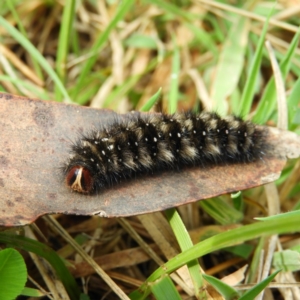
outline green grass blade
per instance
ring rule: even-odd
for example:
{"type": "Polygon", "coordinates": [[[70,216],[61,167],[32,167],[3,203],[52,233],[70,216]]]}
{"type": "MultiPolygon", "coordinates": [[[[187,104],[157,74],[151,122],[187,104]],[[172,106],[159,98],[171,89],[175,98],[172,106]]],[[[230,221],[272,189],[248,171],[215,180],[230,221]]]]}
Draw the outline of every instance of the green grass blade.
{"type": "MultiPolygon", "coordinates": [[[[61,25],[59,36],[57,53],[56,66],[56,70],[59,77],[65,85],[66,79],[66,74],[67,58],[69,47],[70,37],[72,29],[72,25],[74,20],[75,6],[76,0],[67,0],[64,7],[61,25]]],[[[56,100],[62,100],[62,95],[60,91],[56,85],[55,94],[56,100]]]]}
{"type": "Polygon", "coordinates": [[[214,287],[225,299],[225,300],[229,300],[238,299],[239,295],[239,294],[235,289],[216,278],[215,277],[204,274],[203,275],[204,279],[214,287]]]}
{"type": "MultiPolygon", "coordinates": [[[[125,80],[123,84],[117,87],[107,96],[105,101],[103,105],[104,109],[106,107],[112,108],[117,110],[120,99],[136,84],[138,80],[142,77],[143,73],[139,74],[137,74],[133,75],[127,79],[125,80]]],[[[154,69],[157,64],[157,59],[153,59],[149,64],[146,69],[145,72],[147,72],[153,69],[154,69]]]]}
{"type": "Polygon", "coordinates": [[[49,97],[48,93],[44,90],[40,88],[38,88],[33,84],[27,81],[21,80],[23,79],[12,78],[9,76],[4,75],[0,75],[0,82],[2,81],[6,81],[11,82],[17,85],[25,87],[28,90],[34,93],[34,95],[40,99],[44,100],[48,100],[49,98],[49,97]]]}
{"type": "Polygon", "coordinates": [[[261,64],[261,59],[262,59],[265,36],[267,32],[269,21],[270,18],[273,12],[273,8],[270,12],[262,30],[254,57],[252,64],[251,64],[249,76],[247,80],[244,88],[243,91],[238,115],[243,116],[241,117],[246,116],[249,114],[255,92],[255,88],[257,77],[258,77],[261,64]]]}
{"type": "Polygon", "coordinates": [[[175,18],[180,18],[184,20],[183,23],[190,31],[194,33],[196,39],[205,47],[215,55],[217,54],[218,50],[215,44],[215,43],[211,37],[210,34],[198,27],[194,24],[195,21],[200,19],[202,17],[201,16],[194,14],[191,13],[186,10],[182,9],[178,6],[174,4],[171,2],[155,0],[150,0],[152,1],[146,1],[148,2],[156,5],[167,13],[171,15],[175,18]]]}
{"type": "Polygon", "coordinates": [[[211,99],[214,101],[213,110],[218,112],[219,114],[224,115],[228,114],[228,104],[227,99],[237,87],[244,64],[243,62],[248,38],[249,24],[249,20],[243,17],[238,17],[232,24],[228,35],[223,45],[222,51],[219,58],[216,75],[211,88],[211,99]]]}
{"type": "Polygon", "coordinates": [[[175,17],[177,18],[179,17],[186,21],[192,22],[196,20],[199,17],[187,11],[183,9],[182,9],[177,5],[170,2],[158,0],[148,0],[147,2],[152,5],[154,4],[158,6],[158,7],[162,9],[166,12],[171,14],[175,17]]]}
{"type": "Polygon", "coordinates": [[[157,47],[157,43],[156,38],[145,35],[137,33],[136,33],[132,35],[127,39],[126,39],[124,43],[126,46],[141,49],[147,49],[158,50],[157,47]]]}
{"type": "Polygon", "coordinates": [[[130,77],[124,81],[121,85],[117,87],[107,96],[103,105],[104,108],[108,107],[111,109],[117,110],[119,105],[119,103],[123,96],[127,94],[127,93],[138,81],[141,77],[143,75],[139,74],[137,74],[130,77]]]}
{"type": "MultiPolygon", "coordinates": [[[[28,39],[28,36],[26,31],[24,27],[21,19],[20,19],[18,14],[15,8],[16,4],[12,1],[10,0],[6,0],[7,5],[13,16],[16,21],[18,28],[21,33],[24,37],[24,38],[28,39]]],[[[43,75],[39,65],[34,56],[31,56],[32,63],[36,73],[37,73],[40,78],[43,78],[43,75]]]]}
{"type": "Polygon", "coordinates": [[[199,204],[203,209],[203,210],[216,220],[219,223],[224,225],[226,224],[230,224],[238,222],[242,220],[243,218],[243,213],[237,210],[222,199],[220,198],[212,198],[214,199],[204,200],[199,202],[199,204]]]}
{"type": "Polygon", "coordinates": [[[189,31],[193,32],[195,39],[196,40],[192,42],[199,44],[204,47],[209,51],[215,56],[218,55],[218,49],[213,39],[210,34],[200,28],[196,26],[192,23],[186,22],[184,22],[184,24],[189,30],[189,31]]]}
{"type": "Polygon", "coordinates": [[[249,258],[252,254],[255,247],[251,244],[247,244],[245,243],[243,244],[242,244],[225,248],[223,249],[225,250],[230,253],[231,253],[235,256],[237,256],[241,257],[245,259],[249,259],[249,258]]]}
{"type": "Polygon", "coordinates": [[[290,95],[289,96],[287,102],[288,100],[289,118],[289,128],[290,130],[295,128],[296,126],[294,125],[300,124],[300,122],[296,122],[295,117],[296,119],[297,114],[299,114],[299,109],[300,97],[299,99],[300,91],[300,77],[299,77],[294,84],[290,95]]]}
{"type": "Polygon", "coordinates": [[[84,84],[85,79],[88,77],[90,71],[94,65],[97,59],[97,55],[101,50],[109,38],[109,35],[113,29],[117,26],[118,22],[122,20],[126,14],[132,7],[135,1],[133,0],[123,0],[120,5],[116,14],[112,20],[110,22],[106,28],[101,34],[94,44],[91,49],[91,53],[93,54],[87,61],[83,67],[83,68],[77,81],[75,90],[73,94],[75,98],[84,84]]]}
{"type": "Polygon", "coordinates": [[[46,295],[40,291],[36,289],[25,287],[22,291],[20,295],[24,296],[33,297],[42,297],[46,295]]]}
{"type": "Polygon", "coordinates": [[[172,62],[172,69],[171,76],[170,89],[168,103],[169,107],[168,108],[168,112],[172,114],[176,112],[177,108],[178,96],[179,79],[180,67],[180,54],[179,49],[175,42],[173,43],[174,47],[174,50],[172,62]]]}
{"type": "MultiPolygon", "coordinates": [[[[276,94],[276,88],[274,79],[274,75],[269,81],[265,89],[254,116],[253,120],[255,123],[259,123],[263,124],[269,120],[271,116],[276,110],[276,105],[277,101],[276,94]]],[[[283,79],[286,77],[290,69],[290,64],[296,49],[298,45],[300,30],[298,30],[293,39],[286,54],[280,64],[280,69],[283,79]]],[[[288,102],[288,107],[294,107],[292,103],[288,102]]],[[[291,109],[288,110],[291,111],[291,109]]]]}
{"type": "Polygon", "coordinates": [[[165,299],[166,300],[172,299],[177,300],[175,299],[181,300],[181,298],[177,290],[169,276],[165,276],[167,277],[164,277],[160,280],[156,281],[154,285],[151,286],[151,290],[156,299],[163,300],[165,299]]]}
{"type": "MultiPolygon", "coordinates": [[[[271,216],[263,217],[256,217],[255,220],[261,221],[265,221],[277,219],[278,215],[269,215],[271,216]]],[[[291,216],[291,217],[295,215],[299,215],[297,214],[300,213],[300,211],[296,210],[295,211],[291,211],[283,214],[281,214],[287,216],[291,216]]]]}
{"type": "Polygon", "coordinates": [[[159,88],[159,89],[145,104],[141,107],[140,111],[145,112],[149,111],[156,103],[159,99],[161,94],[162,88],[159,88]]]}
{"type": "Polygon", "coordinates": [[[274,253],[273,258],[273,264],[272,262],[273,267],[278,270],[279,269],[284,271],[285,272],[295,272],[300,270],[300,252],[289,249],[284,250],[280,251],[274,253]]]}
{"type": "Polygon", "coordinates": [[[261,262],[261,252],[264,248],[266,244],[266,237],[261,237],[258,242],[256,247],[255,248],[250,265],[250,266],[248,270],[248,275],[246,278],[245,283],[252,283],[254,282],[257,275],[257,271],[261,262]]]}
{"type": "Polygon", "coordinates": [[[251,300],[255,299],[256,296],[267,287],[267,286],[275,277],[280,271],[281,270],[278,270],[256,285],[243,294],[244,295],[240,297],[239,300],[251,300]]]}
{"type": "Polygon", "coordinates": [[[300,216],[300,210],[292,212],[274,216],[274,218],[230,230],[216,235],[198,243],[191,248],[179,254],[175,257],[171,259],[153,273],[152,274],[143,285],[140,286],[138,291],[132,293],[136,300],[141,298],[137,297],[143,293],[145,294],[143,296],[147,295],[147,289],[150,282],[153,282],[161,277],[171,273],[180,267],[197,258],[214,251],[253,239],[269,235],[295,232],[300,230],[300,224],[299,220],[300,216]]]}
{"type": "MultiPolygon", "coordinates": [[[[165,214],[175,235],[180,247],[182,251],[184,251],[193,247],[193,244],[187,230],[184,225],[176,209],[170,209],[166,211],[165,210],[165,214]]],[[[187,265],[193,284],[196,298],[201,299],[205,299],[204,284],[200,266],[197,260],[193,260],[189,262],[188,261],[187,265]]]]}
{"type": "Polygon", "coordinates": [[[0,25],[4,27],[16,41],[18,41],[30,54],[32,56],[37,60],[46,72],[55,83],[57,87],[61,92],[66,100],[71,101],[71,100],[64,86],[57,75],[47,61],[41,54],[32,44],[29,40],[24,37],[19,31],[12,26],[1,16],[0,17],[0,25]]]}

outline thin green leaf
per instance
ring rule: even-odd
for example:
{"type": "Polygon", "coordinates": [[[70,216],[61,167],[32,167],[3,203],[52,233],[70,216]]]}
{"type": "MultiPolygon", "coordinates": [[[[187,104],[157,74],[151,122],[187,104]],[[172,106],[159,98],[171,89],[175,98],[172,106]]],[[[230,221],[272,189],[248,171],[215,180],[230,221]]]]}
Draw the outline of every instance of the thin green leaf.
{"type": "Polygon", "coordinates": [[[243,213],[237,210],[222,199],[220,198],[212,198],[214,199],[204,200],[198,203],[203,209],[203,210],[216,220],[219,223],[224,225],[227,224],[237,223],[243,219],[243,213]]]}
{"type": "Polygon", "coordinates": [[[269,20],[273,12],[273,8],[270,12],[262,30],[257,47],[254,57],[253,61],[251,64],[250,70],[250,74],[246,82],[242,95],[239,111],[239,115],[242,116],[246,116],[249,114],[254,96],[257,77],[259,76],[259,72],[261,64],[262,55],[263,53],[263,49],[265,38],[266,33],[268,28],[269,20]]]}
{"type": "Polygon", "coordinates": [[[239,256],[245,259],[248,259],[253,252],[254,246],[250,244],[248,244],[244,243],[246,244],[237,245],[225,248],[224,250],[233,254],[236,256],[239,256]]]}
{"type": "Polygon", "coordinates": [[[154,283],[156,284],[151,285],[151,290],[155,297],[155,299],[163,300],[165,299],[167,300],[172,299],[177,300],[175,299],[181,300],[181,298],[177,290],[169,276],[166,276],[161,279],[162,280],[158,280],[154,283]]]}
{"type": "MultiPolygon", "coordinates": [[[[166,211],[165,210],[165,214],[175,235],[180,247],[182,251],[184,251],[193,247],[193,244],[187,230],[184,225],[176,209],[170,209],[166,211]]],[[[188,261],[187,265],[193,284],[196,298],[204,299],[206,298],[204,290],[204,282],[203,280],[200,266],[197,260],[193,260],[189,262],[188,261]]]]}
{"type": "Polygon", "coordinates": [[[216,71],[215,79],[212,83],[211,92],[211,98],[214,102],[214,106],[213,109],[222,115],[228,114],[228,104],[227,99],[237,87],[244,64],[243,62],[248,39],[249,19],[242,17],[237,17],[235,21],[232,24],[228,36],[223,45],[222,51],[220,55],[216,71]]]}
{"type": "Polygon", "coordinates": [[[139,289],[131,294],[134,299],[141,299],[141,295],[144,296],[148,294],[147,288],[151,282],[153,282],[166,274],[169,274],[190,261],[217,250],[253,239],[263,236],[269,235],[295,232],[300,230],[300,224],[299,220],[300,216],[300,211],[296,211],[296,212],[277,215],[271,220],[266,220],[263,222],[259,222],[230,230],[219,234],[198,243],[191,248],[179,254],[175,257],[171,259],[153,273],[139,288],[139,289]]]}
{"type": "MultiPolygon", "coordinates": [[[[10,0],[6,0],[6,2],[13,16],[17,23],[18,28],[20,32],[24,37],[24,38],[28,39],[28,36],[26,31],[24,27],[21,19],[20,19],[18,14],[15,8],[16,4],[12,1],[10,0]]],[[[35,72],[36,72],[41,79],[43,76],[42,72],[39,65],[34,56],[29,57],[31,58],[35,72]]],[[[6,14],[1,14],[4,15],[6,14]]]]}
{"type": "Polygon", "coordinates": [[[156,5],[167,13],[171,14],[175,18],[181,18],[184,20],[183,23],[190,31],[194,33],[196,39],[200,41],[202,45],[212,52],[214,54],[218,53],[217,52],[217,48],[213,40],[210,35],[204,30],[194,25],[194,21],[198,20],[200,15],[196,15],[191,13],[186,10],[182,9],[178,6],[174,4],[171,2],[155,0],[150,0],[152,1],[147,1],[151,3],[156,5]]]}
{"type": "Polygon", "coordinates": [[[233,205],[234,208],[239,211],[242,212],[244,211],[244,208],[245,204],[244,206],[243,196],[240,190],[239,192],[237,192],[233,194],[231,194],[231,197],[233,205]]]}
{"type": "MultiPolygon", "coordinates": [[[[73,19],[74,21],[75,6],[76,0],[67,0],[64,7],[62,19],[59,36],[57,53],[56,64],[56,70],[58,75],[63,83],[67,82],[66,81],[66,75],[67,57],[69,48],[70,36],[72,29],[73,19]]],[[[60,91],[56,86],[55,92],[56,100],[61,101],[62,95],[60,91]]]]}
{"type": "Polygon", "coordinates": [[[280,271],[281,270],[278,270],[256,285],[243,294],[239,299],[240,300],[252,300],[262,292],[275,277],[280,271]]]}
{"type": "Polygon", "coordinates": [[[203,275],[204,279],[214,287],[226,300],[231,300],[236,299],[240,296],[238,292],[235,289],[216,278],[215,277],[204,274],[203,275]]]}
{"type": "Polygon", "coordinates": [[[296,127],[292,125],[299,125],[300,123],[298,120],[297,122],[297,117],[299,114],[299,110],[300,96],[299,98],[300,92],[300,77],[299,77],[294,84],[290,95],[289,96],[287,102],[288,100],[289,119],[289,127],[290,131],[293,127],[296,127]]]}
{"type": "Polygon", "coordinates": [[[25,38],[19,31],[12,26],[1,16],[0,17],[0,25],[4,27],[16,41],[17,41],[29,52],[32,57],[33,55],[46,72],[55,83],[63,95],[65,99],[71,102],[71,100],[64,86],[57,75],[47,61],[36,48],[32,45],[30,41],[25,38]]]}
{"type": "Polygon", "coordinates": [[[39,99],[44,100],[48,100],[49,98],[49,97],[48,93],[44,90],[36,87],[36,85],[35,85],[30,82],[15,78],[11,78],[10,76],[2,75],[0,75],[0,81],[6,81],[11,82],[20,86],[22,86],[24,87],[35,94],[39,99]]]}
{"type": "Polygon", "coordinates": [[[286,272],[291,271],[289,272],[299,271],[300,269],[300,254],[298,251],[294,251],[289,249],[281,251],[275,252],[273,258],[273,265],[278,271],[278,269],[282,270],[286,272]]]}
{"type": "MultiPolygon", "coordinates": [[[[274,76],[272,76],[267,85],[265,89],[254,116],[253,120],[255,123],[259,123],[263,124],[268,121],[276,109],[276,88],[274,78],[274,76]]],[[[280,63],[280,69],[283,79],[286,77],[290,69],[290,64],[296,49],[298,45],[300,30],[298,30],[293,39],[286,54],[280,63]]],[[[295,103],[288,102],[289,108],[295,107],[295,103]]],[[[291,109],[288,110],[291,111],[291,109]]]]}
{"type": "Polygon", "coordinates": [[[266,244],[266,237],[261,237],[258,242],[256,247],[255,248],[253,257],[250,264],[248,275],[245,280],[245,283],[252,283],[254,282],[257,275],[257,271],[261,262],[261,254],[266,244]]]}
{"type": "Polygon", "coordinates": [[[132,35],[127,39],[125,41],[125,45],[131,47],[143,49],[157,49],[157,45],[156,41],[153,37],[140,34],[137,33],[132,35]]]}
{"type": "Polygon", "coordinates": [[[83,87],[85,79],[88,77],[90,71],[94,65],[97,59],[97,55],[101,50],[104,46],[107,41],[108,41],[111,31],[117,26],[118,22],[122,20],[126,14],[131,8],[135,1],[133,0],[123,0],[118,8],[118,10],[116,14],[110,22],[106,28],[100,35],[99,37],[91,48],[91,51],[92,55],[87,61],[83,67],[79,77],[77,81],[76,86],[74,93],[74,96],[78,95],[79,91],[83,87]]]}
{"type": "Polygon", "coordinates": [[[209,52],[210,50],[215,57],[218,53],[218,50],[216,45],[212,37],[211,38],[211,34],[194,25],[193,23],[186,22],[182,23],[189,29],[189,31],[193,32],[194,35],[196,40],[195,42],[197,43],[201,43],[201,46],[205,47],[209,52]]]}
{"type": "Polygon", "coordinates": [[[177,5],[170,2],[158,0],[148,0],[146,1],[153,5],[154,4],[156,5],[168,13],[172,14],[173,15],[177,18],[179,17],[187,21],[192,22],[194,21],[199,17],[193,14],[192,14],[186,10],[182,9],[177,5]]]}
{"type": "Polygon", "coordinates": [[[140,111],[145,112],[149,111],[155,104],[158,100],[159,99],[161,94],[162,88],[159,88],[159,90],[144,104],[140,110],[140,111]]]}
{"type": "Polygon", "coordinates": [[[42,297],[46,295],[40,291],[36,289],[25,287],[20,294],[20,295],[24,296],[33,297],[42,297]]]}
{"type": "Polygon", "coordinates": [[[134,75],[125,80],[121,85],[117,87],[107,96],[103,105],[104,108],[108,107],[111,109],[115,109],[117,110],[119,103],[123,96],[127,94],[127,93],[138,81],[141,77],[142,75],[140,74],[136,74],[138,75],[134,75]]]}
{"type": "Polygon", "coordinates": [[[173,58],[172,63],[172,71],[171,76],[170,89],[168,103],[169,104],[168,111],[170,114],[175,113],[177,109],[178,95],[179,80],[180,64],[180,55],[178,47],[175,42],[173,42],[174,48],[173,58]]]}
{"type": "Polygon", "coordinates": [[[80,299],[78,300],[90,300],[90,297],[86,294],[81,293],[80,295],[80,299]]]}
{"type": "MultiPolygon", "coordinates": [[[[272,216],[262,217],[256,217],[255,220],[264,221],[272,220],[277,219],[279,215],[270,215],[272,216]]],[[[294,211],[292,211],[281,214],[281,215],[294,217],[295,216],[299,215],[300,211],[298,210],[294,211]]]]}
{"type": "MultiPolygon", "coordinates": [[[[103,107],[108,107],[117,109],[119,104],[120,99],[134,86],[141,77],[143,73],[139,74],[136,74],[130,77],[124,81],[124,83],[116,88],[107,96],[105,101],[103,107]]],[[[147,67],[144,72],[147,72],[153,69],[157,64],[157,59],[153,59],[149,64],[147,67]]]]}

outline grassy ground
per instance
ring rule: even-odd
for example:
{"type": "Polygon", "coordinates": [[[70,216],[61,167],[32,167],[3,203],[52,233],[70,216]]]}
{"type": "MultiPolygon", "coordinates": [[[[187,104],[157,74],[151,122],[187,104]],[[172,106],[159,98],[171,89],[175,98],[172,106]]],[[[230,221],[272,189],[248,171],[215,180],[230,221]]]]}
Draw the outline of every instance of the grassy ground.
{"type": "MultiPolygon", "coordinates": [[[[280,125],[298,133],[300,121],[299,99],[300,85],[300,51],[297,45],[300,7],[297,1],[238,1],[222,2],[205,0],[151,1],[57,1],[51,0],[7,1],[0,5],[0,90],[9,93],[47,100],[63,101],[98,108],[107,108],[123,113],[133,110],[145,110],[171,112],[187,110],[214,110],[223,115],[234,113],[260,124],[276,126],[282,112],[278,109],[276,91],[270,59],[270,54],[264,44],[265,40],[269,40],[279,64],[286,91],[280,95],[288,100],[282,102],[288,111],[288,122],[280,125]],[[148,100],[161,89],[159,101],[152,107],[148,100]],[[266,21],[270,15],[269,26],[266,21]]],[[[139,299],[151,293],[158,299],[206,299],[253,299],[260,288],[257,284],[279,269],[283,270],[264,292],[264,299],[300,299],[300,292],[297,285],[299,264],[299,234],[295,233],[298,215],[284,215],[258,223],[254,218],[265,217],[297,209],[299,205],[299,161],[290,161],[277,183],[240,193],[203,201],[163,213],[120,219],[58,215],[41,218],[31,226],[24,229],[26,238],[36,239],[52,248],[54,253],[67,260],[69,269],[83,295],[81,299],[115,299],[124,298],[139,299]],[[98,264],[100,268],[87,258],[83,259],[71,246],[75,239],[98,264]],[[157,269],[165,262],[164,268],[157,269]],[[223,284],[216,279],[223,279],[223,284]]],[[[51,299],[78,298],[77,292],[71,293],[72,283],[64,281],[34,254],[23,251],[28,271],[27,287],[33,287],[51,299]]]]}

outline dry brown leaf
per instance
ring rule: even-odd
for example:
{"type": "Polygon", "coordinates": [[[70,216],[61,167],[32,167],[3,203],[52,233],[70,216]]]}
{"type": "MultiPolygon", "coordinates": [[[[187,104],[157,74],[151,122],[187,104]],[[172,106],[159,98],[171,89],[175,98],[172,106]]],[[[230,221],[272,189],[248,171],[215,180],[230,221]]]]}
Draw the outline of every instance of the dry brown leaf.
{"type": "Polygon", "coordinates": [[[171,171],[134,179],[105,190],[98,195],[89,196],[76,193],[67,188],[61,175],[60,168],[64,162],[68,159],[70,146],[77,138],[81,132],[85,132],[111,121],[117,114],[108,110],[100,110],[54,102],[41,101],[0,93],[0,124],[1,128],[0,139],[1,146],[0,151],[0,225],[13,226],[29,224],[42,215],[52,213],[60,213],[84,215],[98,215],[108,217],[130,216],[158,211],[227,193],[233,192],[268,183],[277,179],[286,162],[286,157],[298,157],[300,153],[300,137],[293,133],[265,127],[268,134],[267,141],[270,145],[270,151],[265,155],[263,160],[248,164],[239,164],[213,167],[203,169],[197,167],[186,169],[180,172],[171,171]]]}
{"type": "MultiPolygon", "coordinates": [[[[95,262],[99,264],[103,270],[109,270],[124,267],[133,266],[137,264],[145,262],[151,259],[140,246],[135,248],[132,248],[104,255],[98,257],[94,257],[95,262]]],[[[92,266],[90,266],[87,262],[83,261],[79,263],[75,263],[69,268],[71,273],[76,277],[83,277],[96,273],[92,266]]],[[[154,244],[149,245],[155,252],[160,253],[158,246],[154,244]]]]}
{"type": "Polygon", "coordinates": [[[240,268],[234,272],[222,278],[221,281],[226,284],[232,286],[234,286],[242,282],[245,278],[245,274],[248,267],[248,265],[244,265],[244,266],[240,268]]]}

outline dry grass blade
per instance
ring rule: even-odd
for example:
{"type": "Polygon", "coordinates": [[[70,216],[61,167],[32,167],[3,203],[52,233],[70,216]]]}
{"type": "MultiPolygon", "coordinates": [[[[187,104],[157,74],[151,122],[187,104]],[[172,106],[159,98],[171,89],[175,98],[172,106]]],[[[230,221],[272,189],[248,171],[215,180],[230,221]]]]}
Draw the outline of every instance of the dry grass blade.
{"type": "Polygon", "coordinates": [[[64,229],[52,216],[47,216],[47,219],[50,226],[69,243],[82,257],[95,271],[119,297],[119,299],[123,299],[127,300],[129,299],[126,295],[114,282],[104,271],[94,260],[94,259],[87,254],[81,247],[64,229]]]}

